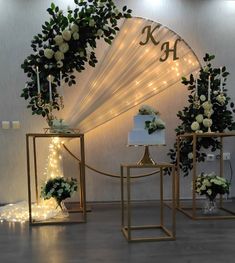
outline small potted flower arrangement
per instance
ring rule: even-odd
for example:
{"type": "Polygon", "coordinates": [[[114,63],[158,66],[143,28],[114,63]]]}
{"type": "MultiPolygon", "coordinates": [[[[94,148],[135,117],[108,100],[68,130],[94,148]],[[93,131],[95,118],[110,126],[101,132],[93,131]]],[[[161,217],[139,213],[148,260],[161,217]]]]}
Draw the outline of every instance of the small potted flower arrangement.
{"type": "Polygon", "coordinates": [[[60,207],[63,212],[64,209],[62,201],[72,196],[73,193],[77,191],[77,186],[78,184],[76,179],[74,178],[55,177],[50,179],[41,187],[41,197],[45,200],[52,198],[54,198],[57,204],[57,207],[60,207]]]}
{"type": "Polygon", "coordinates": [[[230,184],[228,180],[222,177],[218,176],[214,173],[204,174],[206,173],[201,173],[197,178],[195,182],[195,190],[197,194],[201,195],[205,195],[207,198],[207,203],[204,209],[204,213],[208,214],[212,214],[216,212],[216,206],[215,201],[217,194],[221,194],[221,195],[225,194],[229,194],[229,190],[230,184]]]}

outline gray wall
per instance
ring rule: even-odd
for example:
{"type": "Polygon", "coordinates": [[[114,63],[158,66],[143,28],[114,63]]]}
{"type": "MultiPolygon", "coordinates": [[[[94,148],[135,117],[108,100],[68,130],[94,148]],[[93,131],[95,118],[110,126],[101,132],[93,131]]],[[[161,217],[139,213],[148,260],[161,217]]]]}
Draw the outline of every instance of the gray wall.
{"type": "MultiPolygon", "coordinates": [[[[51,2],[44,0],[39,1],[33,0],[0,0],[0,88],[1,92],[0,101],[0,120],[19,120],[21,124],[21,130],[0,130],[0,203],[21,201],[27,198],[25,134],[29,132],[41,132],[47,123],[39,117],[33,116],[26,108],[26,102],[19,97],[25,82],[26,78],[20,66],[26,56],[31,53],[30,42],[34,34],[40,32],[42,23],[47,19],[46,9],[51,2]]],[[[133,15],[155,20],[177,32],[192,48],[200,59],[206,51],[216,55],[215,66],[227,65],[230,74],[228,81],[229,96],[235,101],[235,92],[234,88],[235,78],[235,57],[234,52],[235,36],[234,32],[235,18],[235,1],[165,0],[152,1],[148,0],[123,0],[115,2],[121,6],[127,4],[133,11],[133,15]]],[[[86,134],[86,157],[87,163],[101,170],[118,174],[120,162],[136,161],[141,155],[143,149],[126,147],[127,133],[132,128],[132,118],[138,108],[136,108],[86,134]]],[[[176,112],[181,109],[186,102],[187,93],[180,83],[153,98],[147,102],[159,110],[167,124],[167,147],[151,148],[152,156],[159,161],[167,160],[166,154],[168,149],[174,142],[174,128],[177,124],[176,112]]],[[[87,193],[89,201],[119,200],[119,181],[101,176],[87,170],[87,193]]],[[[138,199],[149,199],[156,198],[157,181],[155,177],[143,179],[135,182],[134,197],[138,199]]],[[[45,165],[47,154],[47,143],[40,145],[39,170],[42,174],[45,165]]],[[[190,178],[182,179],[183,197],[190,197],[190,178]]],[[[231,152],[233,164],[235,159],[234,138],[226,143],[225,151],[231,152]]],[[[58,0],[54,2],[66,9],[64,2],[58,0]]],[[[235,180],[233,178],[232,195],[235,196],[235,180]]],[[[206,164],[202,169],[213,170],[214,168],[206,164]]],[[[225,164],[226,171],[229,175],[228,165],[225,164]]],[[[72,7],[72,0],[66,2],[72,7]]],[[[86,73],[83,73],[81,79],[86,77],[86,73]]],[[[69,99],[69,92],[65,92],[67,96],[69,99]]],[[[167,185],[170,178],[166,178],[167,185]]],[[[70,170],[67,164],[66,170],[70,170]]]]}

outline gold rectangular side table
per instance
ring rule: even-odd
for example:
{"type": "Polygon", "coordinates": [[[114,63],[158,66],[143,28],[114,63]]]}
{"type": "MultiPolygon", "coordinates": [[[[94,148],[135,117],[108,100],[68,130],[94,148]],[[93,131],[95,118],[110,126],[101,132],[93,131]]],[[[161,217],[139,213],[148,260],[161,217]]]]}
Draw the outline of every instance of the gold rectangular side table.
{"type": "Polygon", "coordinates": [[[86,223],[86,199],[85,176],[85,155],[84,138],[84,134],[74,133],[76,134],[44,133],[27,133],[26,136],[26,143],[27,165],[27,172],[28,194],[29,218],[29,223],[32,227],[33,225],[56,224],[65,224],[82,223],[86,223]],[[38,182],[37,159],[37,148],[36,139],[52,138],[54,137],[76,139],[77,137],[80,141],[80,147],[81,161],[79,165],[79,185],[78,187],[80,192],[80,196],[79,205],[80,205],[79,210],[68,209],[68,212],[71,213],[79,212],[79,219],[73,217],[74,219],[54,219],[43,221],[37,221],[33,220],[32,215],[32,204],[31,181],[31,169],[34,176],[35,185],[34,183],[35,190],[36,200],[37,205],[39,203],[38,182]],[[31,156],[33,156],[33,167],[31,167],[31,156]]]}
{"type": "Polygon", "coordinates": [[[222,178],[224,175],[224,170],[223,151],[224,137],[235,137],[235,132],[219,133],[213,132],[215,133],[187,133],[177,136],[177,164],[176,189],[177,209],[193,220],[199,220],[222,219],[235,219],[235,211],[231,211],[230,209],[224,207],[224,204],[222,196],[220,196],[219,201],[219,209],[225,213],[224,215],[198,215],[197,212],[198,209],[202,209],[201,207],[197,207],[197,202],[195,187],[195,183],[197,175],[196,149],[197,145],[198,138],[208,137],[209,138],[211,137],[218,138],[221,146],[220,151],[220,170],[219,174],[222,178]],[[192,202],[190,207],[182,206],[180,196],[180,145],[181,141],[188,139],[192,140],[193,148],[193,161],[192,166],[193,164],[192,173],[192,202]]]}
{"type": "Polygon", "coordinates": [[[128,242],[151,241],[175,240],[175,219],[176,215],[175,204],[175,167],[173,164],[163,163],[161,164],[142,164],[144,165],[136,164],[121,164],[121,199],[122,221],[122,231],[124,235],[128,242]],[[132,207],[131,196],[131,170],[136,168],[140,169],[147,168],[157,169],[156,173],[159,172],[160,180],[160,224],[156,225],[144,225],[132,226],[132,218],[131,211],[132,207]],[[171,226],[169,230],[164,224],[164,196],[163,187],[164,189],[163,180],[163,172],[164,168],[171,168],[172,170],[171,178],[172,182],[172,186],[171,213],[171,226]],[[150,229],[158,229],[162,231],[163,235],[151,237],[140,237],[136,238],[132,237],[132,230],[148,230],[150,229]],[[126,177],[126,187],[127,195],[126,200],[124,200],[124,180],[126,177]],[[126,202],[127,213],[127,217],[125,219],[125,202],[126,202]],[[127,223],[125,226],[125,221],[127,218],[127,223]],[[126,176],[123,175],[126,174],[126,176]]]}

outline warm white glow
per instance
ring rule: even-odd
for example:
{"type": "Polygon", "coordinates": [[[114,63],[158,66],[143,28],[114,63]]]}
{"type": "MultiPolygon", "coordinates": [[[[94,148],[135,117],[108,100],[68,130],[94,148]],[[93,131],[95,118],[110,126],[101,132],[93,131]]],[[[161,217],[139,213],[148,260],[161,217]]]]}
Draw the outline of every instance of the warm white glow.
{"type": "Polygon", "coordinates": [[[182,40],[177,43],[177,60],[173,60],[173,52],[170,52],[167,60],[161,63],[160,58],[166,57],[165,51],[160,49],[163,43],[169,42],[169,48],[172,49],[176,40],[180,38],[169,29],[161,25],[153,34],[157,41],[159,41],[159,45],[154,45],[151,40],[147,45],[140,45],[139,42],[144,40],[141,33],[144,27],[151,25],[153,29],[160,24],[140,18],[133,18],[124,21],[119,33],[106,53],[89,78],[87,85],[83,88],[84,93],[79,96],[76,103],[77,107],[69,113],[70,122],[71,127],[78,127],[83,132],[90,130],[103,123],[126,111],[132,107],[141,103],[176,83],[181,81],[181,77],[197,71],[200,66],[199,61],[187,44],[182,40]]]}
{"type": "MultiPolygon", "coordinates": [[[[62,163],[61,149],[64,142],[58,137],[53,137],[49,146],[49,153],[46,167],[44,175],[46,177],[46,181],[50,178],[59,176],[63,176],[62,163]]],[[[6,221],[11,222],[18,222],[23,223],[29,220],[29,212],[28,203],[24,201],[19,203],[6,205],[7,206],[0,207],[0,222],[6,221]]],[[[54,199],[46,200],[41,199],[38,204],[32,204],[32,216],[33,220],[38,221],[49,219],[58,216],[61,212],[60,208],[57,205],[54,199]]]]}

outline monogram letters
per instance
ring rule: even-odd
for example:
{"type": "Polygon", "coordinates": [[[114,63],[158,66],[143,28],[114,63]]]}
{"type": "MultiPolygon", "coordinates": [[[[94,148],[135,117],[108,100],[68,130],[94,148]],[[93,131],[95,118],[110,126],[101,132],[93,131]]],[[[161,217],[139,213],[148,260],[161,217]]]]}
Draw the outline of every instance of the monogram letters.
{"type": "MultiPolygon", "coordinates": [[[[181,39],[179,38],[175,40],[173,47],[170,47],[170,42],[168,41],[162,43],[161,47],[161,51],[163,51],[163,55],[161,56],[159,60],[160,62],[164,62],[168,59],[171,52],[173,53],[173,60],[178,60],[179,58],[177,55],[177,45],[180,40],[181,42],[181,39]]],[[[144,35],[146,31],[146,37],[145,41],[140,41],[139,44],[143,46],[148,44],[149,40],[150,41],[156,46],[160,44],[160,41],[157,41],[155,36],[153,34],[156,30],[160,28],[160,25],[155,26],[152,30],[152,28],[151,25],[144,27],[142,30],[142,35],[144,35]]]]}

